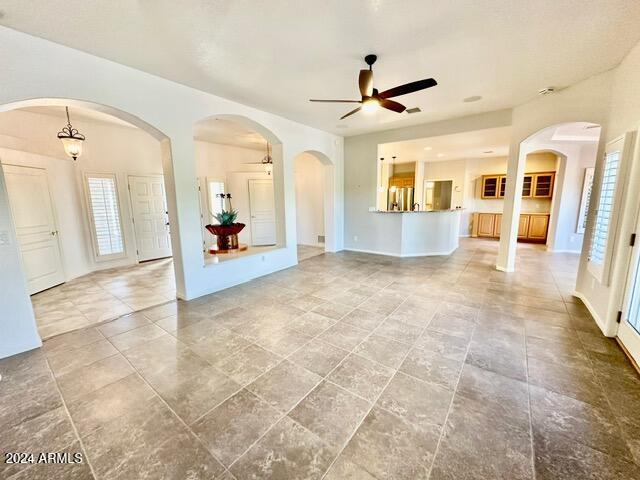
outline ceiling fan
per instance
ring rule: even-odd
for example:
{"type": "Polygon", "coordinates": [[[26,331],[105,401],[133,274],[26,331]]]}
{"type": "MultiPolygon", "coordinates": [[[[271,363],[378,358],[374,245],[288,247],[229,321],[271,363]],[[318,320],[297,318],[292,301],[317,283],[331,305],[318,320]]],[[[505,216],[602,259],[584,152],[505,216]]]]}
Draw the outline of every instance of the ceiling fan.
{"type": "Polygon", "coordinates": [[[403,112],[406,108],[404,105],[389,99],[395,97],[411,93],[432,87],[437,85],[436,80],[432,78],[415,81],[380,92],[375,88],[373,88],[373,76],[372,65],[378,60],[376,55],[370,54],[365,57],[365,61],[369,67],[369,69],[360,70],[359,77],[359,88],[361,96],[361,100],[335,100],[311,99],[310,102],[339,103],[357,103],[362,105],[342,116],[341,120],[361,110],[370,113],[375,111],[380,107],[399,113],[403,112]]]}

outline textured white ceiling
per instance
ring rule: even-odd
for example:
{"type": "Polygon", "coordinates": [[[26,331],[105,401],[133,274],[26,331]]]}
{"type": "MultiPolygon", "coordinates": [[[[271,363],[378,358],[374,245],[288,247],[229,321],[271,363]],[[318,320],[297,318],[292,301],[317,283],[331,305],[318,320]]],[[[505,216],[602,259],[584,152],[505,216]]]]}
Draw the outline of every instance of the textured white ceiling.
{"type": "Polygon", "coordinates": [[[238,146],[255,150],[266,151],[266,141],[264,137],[257,132],[249,129],[238,122],[232,120],[220,118],[213,118],[199,122],[194,127],[194,139],[214,143],[238,146]]]}
{"type": "Polygon", "coordinates": [[[203,90],[339,134],[349,135],[511,107],[535,97],[537,90],[545,86],[565,87],[616,65],[640,38],[640,0],[398,0],[333,0],[315,1],[281,0],[258,1],[164,0],[65,0],[5,0],[0,4],[1,24],[203,90]],[[417,79],[435,77],[440,84],[433,89],[399,98],[407,107],[420,107],[424,112],[412,115],[383,112],[370,116],[359,114],[341,122],[337,119],[351,108],[347,106],[308,103],[309,97],[357,98],[357,75],[367,53],[378,53],[379,59],[375,67],[375,84],[380,90],[417,79]],[[462,99],[476,95],[483,96],[479,102],[464,103],[462,99]]]}
{"type": "Polygon", "coordinates": [[[509,152],[510,135],[511,127],[501,127],[426,138],[407,141],[388,143],[379,145],[378,152],[380,157],[384,157],[386,161],[392,161],[392,157],[396,156],[396,163],[423,161],[430,162],[454,160],[466,158],[486,158],[507,156],[509,152]]]}

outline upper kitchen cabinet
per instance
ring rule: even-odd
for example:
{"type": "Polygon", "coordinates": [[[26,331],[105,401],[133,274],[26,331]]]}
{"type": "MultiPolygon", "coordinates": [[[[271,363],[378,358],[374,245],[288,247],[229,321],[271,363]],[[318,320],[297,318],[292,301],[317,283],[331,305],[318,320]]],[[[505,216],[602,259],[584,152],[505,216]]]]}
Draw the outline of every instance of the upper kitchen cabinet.
{"type": "Polygon", "coordinates": [[[535,198],[551,198],[553,191],[553,185],[554,181],[555,173],[551,172],[546,172],[544,173],[538,173],[534,175],[533,188],[533,192],[532,196],[535,198]]]}
{"type": "Polygon", "coordinates": [[[482,184],[481,197],[484,199],[498,198],[499,191],[499,187],[500,175],[486,175],[482,177],[482,184]]]}
{"type": "MultiPolygon", "coordinates": [[[[543,172],[539,173],[526,173],[523,180],[522,195],[523,198],[551,198],[553,193],[553,185],[555,176],[555,172],[543,172]]],[[[481,199],[503,199],[505,195],[506,185],[506,175],[482,175],[481,199]]]]}

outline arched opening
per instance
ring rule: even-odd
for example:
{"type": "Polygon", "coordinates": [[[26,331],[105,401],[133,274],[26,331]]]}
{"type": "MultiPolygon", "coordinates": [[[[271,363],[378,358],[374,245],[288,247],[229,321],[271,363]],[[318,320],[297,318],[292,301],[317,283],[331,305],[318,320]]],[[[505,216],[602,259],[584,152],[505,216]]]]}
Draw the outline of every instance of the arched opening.
{"type": "Polygon", "coordinates": [[[171,218],[175,218],[175,198],[172,192],[171,150],[169,138],[153,126],[134,116],[115,108],[80,100],[43,98],[22,101],[0,106],[0,163],[21,264],[40,337],[45,338],[112,319],[175,299],[177,279],[173,263],[173,246],[178,244],[177,232],[170,232],[171,218]],[[75,160],[67,156],[57,134],[68,122],[86,136],[81,155],[75,160]],[[69,120],[64,108],[69,108],[69,120]]]}
{"type": "Polygon", "coordinates": [[[534,242],[543,245],[547,251],[554,253],[553,260],[563,272],[552,272],[556,283],[569,298],[575,285],[580,253],[583,247],[593,174],[600,140],[601,126],[590,122],[569,122],[546,127],[532,134],[519,144],[517,172],[509,172],[516,185],[516,191],[521,193],[505,203],[505,211],[509,209],[513,216],[507,215],[501,229],[508,233],[501,238],[499,266],[508,271],[515,270],[516,258],[524,259],[526,248],[517,248],[517,242],[524,234],[534,238],[534,242]],[[545,163],[533,175],[528,160],[536,157],[545,163]],[[542,182],[538,180],[537,173],[542,174],[542,182]],[[548,169],[555,163],[553,170],[548,169]]]}
{"type": "Polygon", "coordinates": [[[251,119],[237,115],[217,115],[198,121],[194,126],[197,180],[200,192],[200,205],[202,226],[204,264],[215,263],[247,255],[261,253],[285,246],[284,191],[282,142],[273,132],[251,119]],[[227,251],[220,248],[217,237],[207,229],[206,225],[217,225],[221,223],[220,214],[224,211],[232,211],[237,214],[234,221],[245,225],[238,234],[239,248],[227,251]]]}
{"type": "Polygon", "coordinates": [[[298,154],[294,160],[294,167],[296,202],[296,241],[299,261],[321,254],[325,251],[331,251],[334,243],[334,230],[333,226],[334,210],[333,164],[327,156],[320,152],[310,150],[298,154]]]}

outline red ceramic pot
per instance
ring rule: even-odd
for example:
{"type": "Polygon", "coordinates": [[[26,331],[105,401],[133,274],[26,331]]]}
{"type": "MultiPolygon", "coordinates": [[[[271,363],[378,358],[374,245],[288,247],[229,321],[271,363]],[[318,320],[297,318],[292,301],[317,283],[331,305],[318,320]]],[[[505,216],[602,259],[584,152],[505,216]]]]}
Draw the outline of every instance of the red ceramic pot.
{"type": "Polygon", "coordinates": [[[216,236],[218,250],[229,250],[238,249],[239,246],[237,234],[246,226],[242,223],[235,223],[230,225],[206,225],[205,228],[212,234],[216,236]]]}

